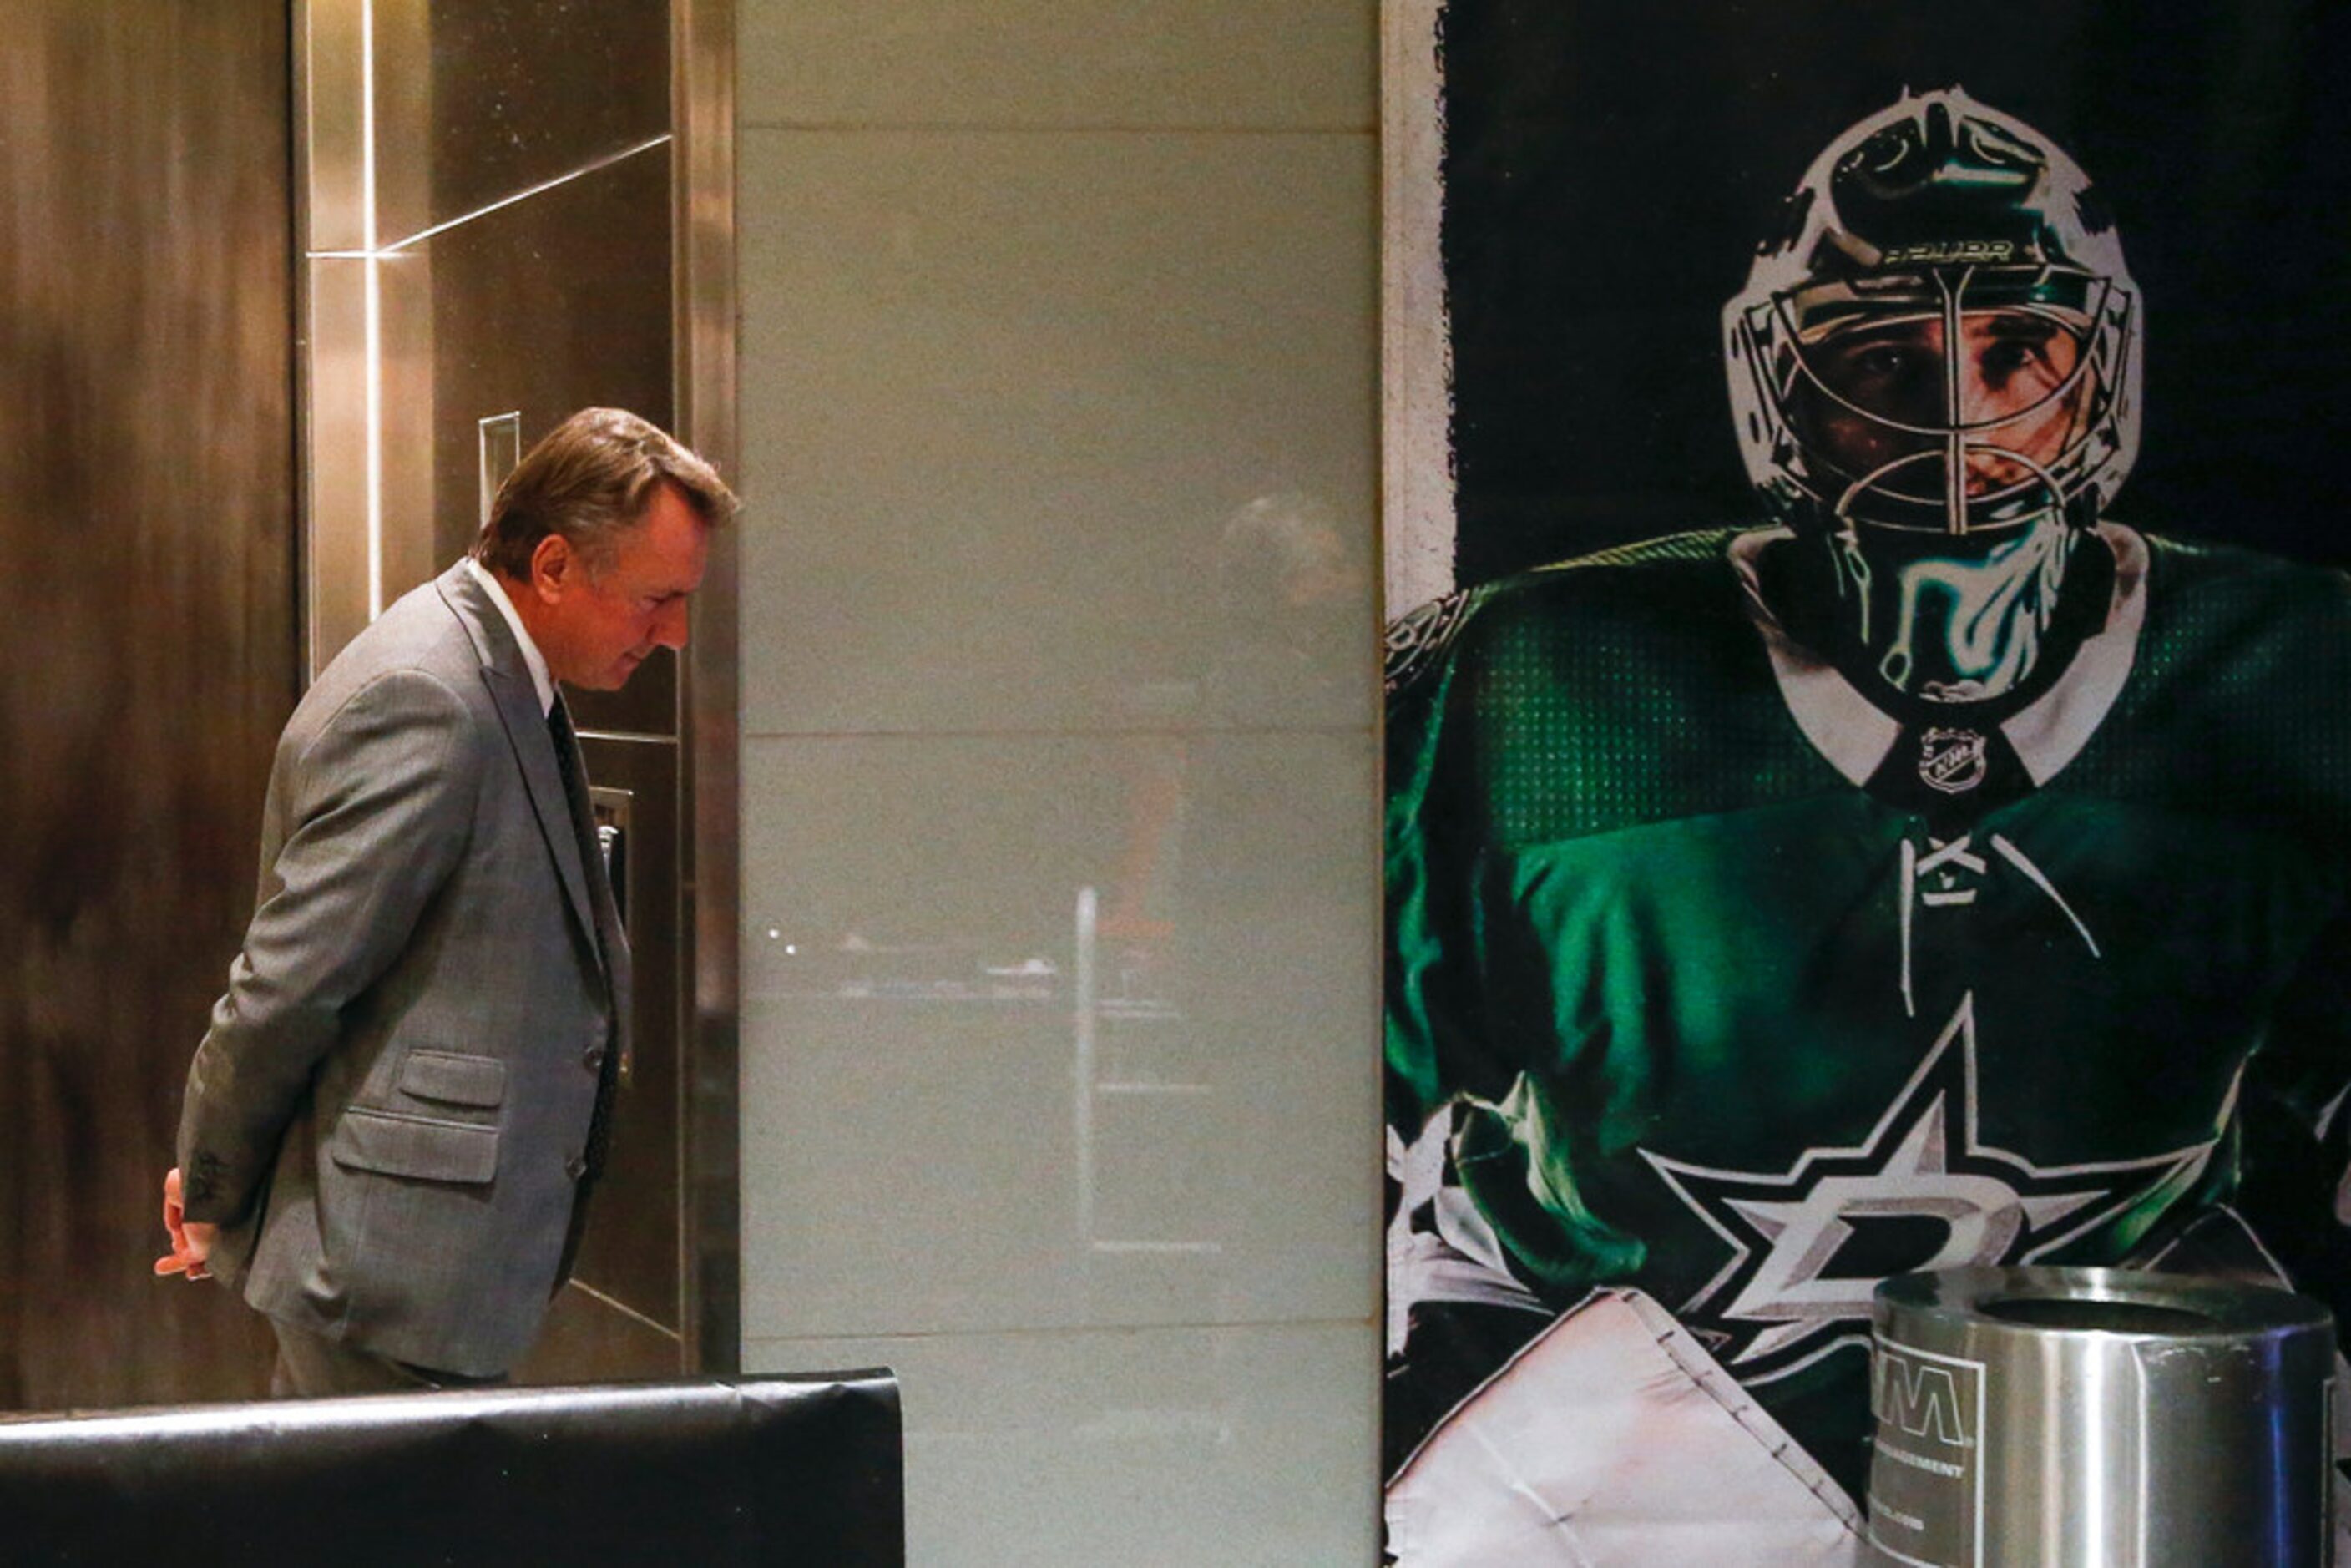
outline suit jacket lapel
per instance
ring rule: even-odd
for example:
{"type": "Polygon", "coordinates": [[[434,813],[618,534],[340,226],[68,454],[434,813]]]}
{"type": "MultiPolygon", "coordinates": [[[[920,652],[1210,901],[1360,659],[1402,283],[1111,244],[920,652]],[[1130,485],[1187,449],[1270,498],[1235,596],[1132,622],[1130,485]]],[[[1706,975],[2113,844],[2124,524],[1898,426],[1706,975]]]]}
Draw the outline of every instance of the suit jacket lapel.
{"type": "Polygon", "coordinates": [[[603,964],[603,948],[579,840],[554,755],[553,740],[520,648],[504,617],[460,562],[443,574],[436,585],[444,601],[466,627],[482,659],[482,674],[516,755],[540,831],[557,867],[569,906],[591,953],[603,964]]]}

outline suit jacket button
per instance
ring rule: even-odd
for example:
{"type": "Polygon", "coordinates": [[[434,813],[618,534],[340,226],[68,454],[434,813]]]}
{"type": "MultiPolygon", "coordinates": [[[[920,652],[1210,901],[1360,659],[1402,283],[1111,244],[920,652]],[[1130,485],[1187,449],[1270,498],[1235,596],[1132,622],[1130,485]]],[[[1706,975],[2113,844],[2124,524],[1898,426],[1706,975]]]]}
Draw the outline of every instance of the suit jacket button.
{"type": "Polygon", "coordinates": [[[577,1181],[586,1173],[586,1163],[584,1158],[576,1155],[567,1159],[564,1169],[570,1179],[577,1181]]]}
{"type": "Polygon", "coordinates": [[[591,1045],[583,1051],[583,1065],[591,1071],[599,1070],[605,1054],[605,1048],[601,1045],[591,1045]]]}

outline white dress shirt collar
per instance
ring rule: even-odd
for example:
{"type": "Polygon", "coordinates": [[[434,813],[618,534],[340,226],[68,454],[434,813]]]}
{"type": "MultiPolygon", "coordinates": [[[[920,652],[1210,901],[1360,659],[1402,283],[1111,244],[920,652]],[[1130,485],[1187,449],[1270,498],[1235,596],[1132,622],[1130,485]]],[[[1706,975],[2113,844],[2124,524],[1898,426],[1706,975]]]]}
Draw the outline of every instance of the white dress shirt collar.
{"type": "Polygon", "coordinates": [[[543,716],[552,712],[555,697],[553,683],[545,659],[528,632],[512,601],[496,575],[469,555],[462,562],[486,591],[512,631],[527,663],[543,716]]]}

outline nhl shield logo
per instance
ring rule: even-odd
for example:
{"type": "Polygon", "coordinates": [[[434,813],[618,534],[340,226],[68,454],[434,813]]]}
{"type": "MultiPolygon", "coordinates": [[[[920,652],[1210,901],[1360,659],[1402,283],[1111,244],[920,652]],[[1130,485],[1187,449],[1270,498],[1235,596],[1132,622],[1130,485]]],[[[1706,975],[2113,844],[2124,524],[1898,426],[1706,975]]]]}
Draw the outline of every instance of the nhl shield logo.
{"type": "Polygon", "coordinates": [[[1988,774],[1986,737],[1977,731],[1962,729],[1929,728],[1923,733],[1918,775],[1927,785],[1947,794],[1962,794],[1980,784],[1988,774]]]}

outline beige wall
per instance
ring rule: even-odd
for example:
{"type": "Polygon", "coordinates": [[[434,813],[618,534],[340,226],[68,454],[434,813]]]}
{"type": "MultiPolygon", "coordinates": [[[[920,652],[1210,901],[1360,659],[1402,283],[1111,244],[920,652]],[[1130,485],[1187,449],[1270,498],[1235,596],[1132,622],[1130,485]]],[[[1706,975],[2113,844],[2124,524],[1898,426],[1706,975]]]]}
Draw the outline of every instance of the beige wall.
{"type": "Polygon", "coordinates": [[[931,1564],[1368,1563],[1375,1558],[1378,1184],[1375,769],[1376,6],[1369,1],[743,0],[740,16],[743,485],[744,1337],[754,1370],[890,1364],[905,1378],[912,1559],[931,1564]]]}

